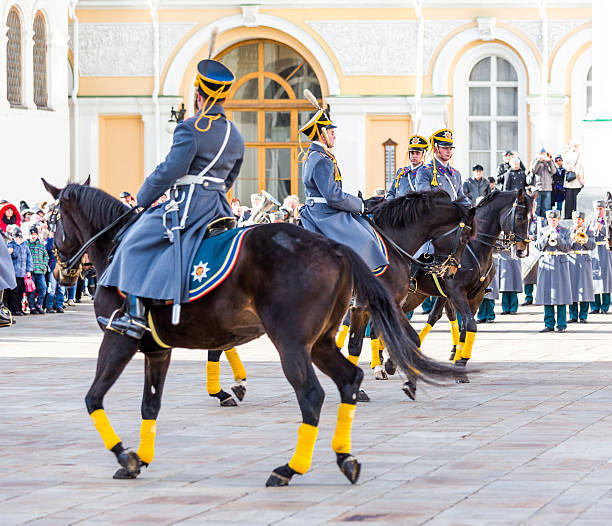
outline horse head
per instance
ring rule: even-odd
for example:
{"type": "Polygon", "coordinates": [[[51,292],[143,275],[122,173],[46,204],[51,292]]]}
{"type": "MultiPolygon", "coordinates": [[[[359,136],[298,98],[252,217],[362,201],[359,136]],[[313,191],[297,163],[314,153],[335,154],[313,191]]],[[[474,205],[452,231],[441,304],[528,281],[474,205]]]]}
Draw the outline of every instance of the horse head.
{"type": "Polygon", "coordinates": [[[527,257],[529,253],[529,227],[532,221],[533,213],[532,198],[521,189],[519,189],[511,208],[502,217],[500,221],[500,225],[506,241],[512,245],[512,249],[519,258],[527,257]]]}

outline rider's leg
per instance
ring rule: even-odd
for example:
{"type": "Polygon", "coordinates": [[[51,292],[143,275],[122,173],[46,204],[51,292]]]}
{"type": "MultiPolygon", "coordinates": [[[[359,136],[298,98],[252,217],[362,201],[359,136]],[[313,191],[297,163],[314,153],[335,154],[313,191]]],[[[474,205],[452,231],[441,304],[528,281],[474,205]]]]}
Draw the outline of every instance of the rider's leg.
{"type": "Polygon", "coordinates": [[[124,313],[119,317],[115,317],[113,312],[109,318],[102,316],[97,317],[98,322],[103,325],[107,329],[120,334],[129,336],[138,340],[142,338],[144,334],[148,329],[146,318],[146,311],[145,306],[141,299],[131,294],[127,294],[124,303],[124,313]]]}

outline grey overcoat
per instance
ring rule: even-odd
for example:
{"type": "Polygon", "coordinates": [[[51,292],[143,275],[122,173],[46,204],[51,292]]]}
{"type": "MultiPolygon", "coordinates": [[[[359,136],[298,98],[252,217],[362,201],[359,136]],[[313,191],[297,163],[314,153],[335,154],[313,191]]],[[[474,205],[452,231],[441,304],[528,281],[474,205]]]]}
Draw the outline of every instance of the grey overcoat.
{"type": "Polygon", "coordinates": [[[538,272],[535,305],[568,305],[573,303],[569,267],[569,259],[567,253],[570,249],[571,243],[568,229],[563,227],[559,226],[556,246],[549,245],[549,238],[550,228],[546,228],[541,231],[535,243],[536,247],[541,251],[538,266],[538,272]]]}
{"type": "Polygon", "coordinates": [[[413,168],[410,166],[403,167],[398,169],[395,180],[386,196],[386,199],[393,199],[405,195],[409,192],[416,191],[416,175],[420,166],[413,168]]]}
{"type": "Polygon", "coordinates": [[[464,194],[462,181],[460,172],[454,168],[449,164],[446,166],[434,157],[434,158],[428,165],[424,165],[419,168],[416,177],[416,183],[417,191],[429,191],[439,189],[446,191],[452,200],[458,201],[466,206],[471,206],[471,200],[464,194]],[[435,181],[434,180],[434,162],[436,170],[435,181]]]}
{"type": "Polygon", "coordinates": [[[366,219],[359,215],[363,209],[363,202],[357,197],[343,192],[341,179],[336,182],[334,160],[320,145],[313,142],[309,149],[303,172],[303,178],[305,189],[305,204],[300,210],[300,217],[304,228],[323,235],[337,242],[349,246],[361,256],[371,270],[387,265],[388,261],[381,250],[378,239],[366,219]]]}
{"type": "MultiPolygon", "coordinates": [[[[588,242],[583,245],[574,242],[571,247],[569,255],[569,260],[571,284],[573,302],[594,302],[593,275],[591,252],[596,247],[593,232],[589,229],[587,229],[588,242]]],[[[574,233],[575,228],[571,228],[570,234],[574,233]]]]}
{"type": "Polygon", "coordinates": [[[493,276],[488,286],[492,291],[484,296],[485,299],[489,299],[495,301],[499,299],[499,295],[500,289],[499,282],[498,261],[498,257],[494,254],[493,261],[494,267],[491,272],[492,272],[493,276]]]}
{"type": "Polygon", "coordinates": [[[16,286],[16,282],[14,268],[12,261],[11,255],[9,254],[7,246],[4,240],[0,236],[0,291],[7,289],[14,289],[16,286]]]}
{"type": "Polygon", "coordinates": [[[522,292],[522,288],[521,261],[517,258],[513,258],[510,252],[505,250],[499,253],[498,267],[499,281],[499,290],[502,292],[522,292]]]}
{"type": "MultiPolygon", "coordinates": [[[[168,300],[173,298],[175,285],[174,273],[175,265],[174,247],[165,235],[162,220],[167,203],[162,203],[144,212],[123,238],[111,263],[102,276],[99,284],[105,286],[116,287],[124,292],[144,298],[168,300]]],[[[181,236],[182,279],[183,283],[182,298],[185,303],[188,298],[188,286],[193,258],[200,244],[207,226],[210,222],[223,216],[234,217],[226,195],[239,173],[244,154],[244,141],[242,135],[231,123],[230,136],[222,155],[206,175],[220,180],[220,182],[207,181],[195,186],[185,226],[181,236]]],[[[184,175],[197,175],[213,160],[222,145],[227,127],[225,112],[221,105],[214,105],[207,115],[218,118],[210,120],[210,130],[203,132],[196,129],[195,124],[199,114],[178,124],[174,132],[173,144],[167,157],[144,182],[137,195],[137,201],[140,206],[148,207],[184,175]]],[[[178,186],[178,200],[182,200],[179,215],[183,218],[189,186],[178,186]]],[[[206,129],[210,119],[203,117],[198,124],[199,129],[206,129]]]]}
{"type": "Polygon", "coordinates": [[[595,294],[607,293],[612,292],[612,253],[608,250],[606,238],[606,231],[605,227],[600,227],[597,218],[591,222],[590,228],[593,230],[596,246],[592,253],[592,257],[594,289],[595,294]]]}

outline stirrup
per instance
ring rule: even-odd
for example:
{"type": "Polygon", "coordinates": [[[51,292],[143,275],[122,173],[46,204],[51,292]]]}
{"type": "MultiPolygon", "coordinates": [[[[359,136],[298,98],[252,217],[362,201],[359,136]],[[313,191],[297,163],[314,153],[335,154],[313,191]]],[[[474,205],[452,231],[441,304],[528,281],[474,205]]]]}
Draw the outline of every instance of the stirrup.
{"type": "Polygon", "coordinates": [[[112,312],[105,327],[106,330],[109,330],[121,335],[125,335],[125,331],[121,331],[112,326],[115,316],[120,312],[124,313],[123,312],[122,308],[118,308],[112,312]]]}

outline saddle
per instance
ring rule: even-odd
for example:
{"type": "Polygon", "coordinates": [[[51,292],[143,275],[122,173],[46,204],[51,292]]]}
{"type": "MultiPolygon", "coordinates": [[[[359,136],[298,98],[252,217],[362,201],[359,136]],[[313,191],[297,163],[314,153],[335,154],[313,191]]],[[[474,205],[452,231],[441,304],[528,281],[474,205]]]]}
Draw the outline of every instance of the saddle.
{"type": "Polygon", "coordinates": [[[207,227],[205,232],[204,239],[210,238],[223,233],[229,230],[236,228],[237,222],[236,218],[230,217],[222,217],[211,222],[207,227]]]}

